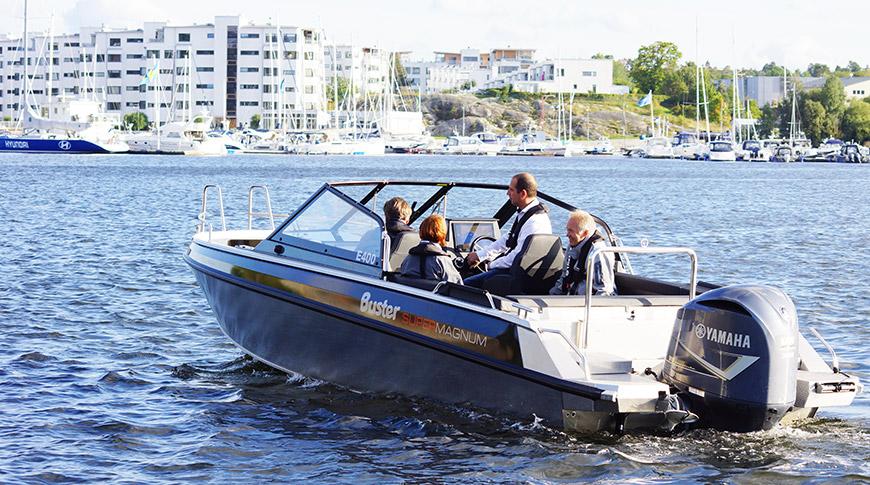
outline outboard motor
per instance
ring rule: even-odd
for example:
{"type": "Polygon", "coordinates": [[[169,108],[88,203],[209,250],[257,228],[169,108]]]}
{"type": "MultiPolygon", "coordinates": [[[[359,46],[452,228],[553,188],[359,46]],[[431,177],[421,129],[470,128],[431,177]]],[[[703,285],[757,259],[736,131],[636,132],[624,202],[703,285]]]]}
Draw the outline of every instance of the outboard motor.
{"type": "Polygon", "coordinates": [[[679,310],[662,375],[665,382],[677,388],[691,411],[700,417],[701,425],[722,430],[743,432],[773,428],[794,403],[796,391],[796,373],[798,365],[798,334],[796,310],[790,298],[779,289],[757,285],[734,285],[705,292],[679,310]]]}

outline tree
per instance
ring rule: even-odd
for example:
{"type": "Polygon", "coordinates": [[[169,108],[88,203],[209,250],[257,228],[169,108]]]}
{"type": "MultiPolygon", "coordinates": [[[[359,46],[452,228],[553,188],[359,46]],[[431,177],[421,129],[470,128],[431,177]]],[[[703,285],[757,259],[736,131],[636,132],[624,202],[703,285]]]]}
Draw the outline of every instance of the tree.
{"type": "Polygon", "coordinates": [[[830,69],[827,65],[818,63],[813,63],[808,66],[807,71],[808,75],[812,77],[822,77],[827,76],[832,73],[830,69]]]}
{"type": "Polygon", "coordinates": [[[853,100],[845,111],[842,120],[842,130],[844,138],[850,140],[854,140],[859,143],[864,143],[870,140],[870,104],[861,100],[853,100]]]}
{"type": "Polygon", "coordinates": [[[123,119],[124,125],[128,126],[132,131],[142,131],[148,129],[149,125],[149,121],[147,116],[143,113],[139,112],[133,112],[125,115],[123,119]]]}
{"type": "Polygon", "coordinates": [[[675,70],[682,55],[676,45],[669,42],[658,41],[652,44],[641,47],[638,51],[638,56],[630,62],[630,76],[641,92],[653,91],[657,93],[664,86],[668,71],[675,70]]]}
{"type": "Polygon", "coordinates": [[[784,73],[783,68],[779,66],[774,62],[771,61],[763,66],[761,72],[760,70],[760,75],[765,76],[775,76],[782,77],[784,73]]]}
{"type": "Polygon", "coordinates": [[[250,120],[249,127],[253,129],[258,129],[260,125],[261,118],[259,114],[254,114],[251,118],[250,120]]]}
{"type": "Polygon", "coordinates": [[[819,102],[823,105],[828,116],[828,123],[830,131],[830,136],[840,136],[839,129],[840,122],[846,107],[846,100],[844,87],[842,81],[838,78],[834,76],[829,76],[819,93],[819,102]]]}
{"type": "Polygon", "coordinates": [[[328,103],[328,109],[337,109],[337,106],[342,105],[349,96],[350,88],[348,79],[343,77],[338,77],[334,83],[328,83],[326,86],[326,95],[328,103]]]}
{"type": "Polygon", "coordinates": [[[847,64],[847,69],[853,73],[858,73],[856,72],[862,71],[862,68],[857,62],[853,61],[849,61],[848,66],[847,64]]]}
{"type": "Polygon", "coordinates": [[[408,85],[407,74],[405,69],[401,61],[401,56],[397,53],[393,53],[392,58],[394,67],[395,81],[398,86],[403,87],[408,85]]]}
{"type": "Polygon", "coordinates": [[[629,86],[630,89],[633,85],[627,66],[628,60],[621,59],[613,61],[613,84],[629,86]]]}
{"type": "Polygon", "coordinates": [[[806,135],[814,144],[818,144],[826,138],[829,129],[828,122],[828,117],[824,107],[820,102],[810,99],[804,101],[801,112],[803,121],[802,126],[806,135]]]}

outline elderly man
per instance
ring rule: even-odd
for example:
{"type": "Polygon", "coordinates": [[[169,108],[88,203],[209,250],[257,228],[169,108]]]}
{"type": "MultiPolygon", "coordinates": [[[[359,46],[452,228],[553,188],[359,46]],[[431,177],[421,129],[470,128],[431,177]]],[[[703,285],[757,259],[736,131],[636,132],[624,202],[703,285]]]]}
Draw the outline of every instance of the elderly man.
{"type": "Polygon", "coordinates": [[[508,274],[515,257],[527,238],[532,235],[539,234],[553,234],[547,208],[537,199],[537,182],[531,174],[523,172],[512,177],[507,193],[509,200],[518,210],[510,230],[488,246],[476,252],[469,253],[466,258],[466,263],[473,268],[482,261],[490,261],[489,270],[465,279],[466,285],[482,288],[487,280],[498,274],[508,274]]]}
{"type": "MultiPolygon", "coordinates": [[[[552,295],[585,295],[587,276],[587,259],[592,249],[606,246],[603,238],[595,232],[596,224],[593,217],[587,212],[580,210],[574,210],[569,215],[566,225],[566,234],[569,244],[561,275],[549,292],[552,295]]],[[[592,295],[615,295],[613,253],[605,253],[593,263],[592,295]]]]}

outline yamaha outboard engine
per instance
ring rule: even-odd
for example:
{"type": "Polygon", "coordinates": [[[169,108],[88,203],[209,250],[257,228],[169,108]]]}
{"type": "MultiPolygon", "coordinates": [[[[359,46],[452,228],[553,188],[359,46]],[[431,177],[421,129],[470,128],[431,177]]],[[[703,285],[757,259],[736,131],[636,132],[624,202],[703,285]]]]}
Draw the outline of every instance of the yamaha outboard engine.
{"type": "Polygon", "coordinates": [[[701,425],[722,430],[742,432],[773,428],[795,402],[798,355],[797,315],[791,299],[782,291],[772,287],[755,285],[734,285],[705,292],[679,310],[663,373],[664,380],[681,391],[681,395],[688,403],[689,409],[700,417],[701,425]]]}

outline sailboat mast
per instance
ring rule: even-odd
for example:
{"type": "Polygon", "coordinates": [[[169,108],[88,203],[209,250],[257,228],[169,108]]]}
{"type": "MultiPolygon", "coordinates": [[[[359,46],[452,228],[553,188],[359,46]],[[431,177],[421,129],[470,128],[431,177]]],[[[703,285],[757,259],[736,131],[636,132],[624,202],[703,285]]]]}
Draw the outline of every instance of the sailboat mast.
{"type": "Polygon", "coordinates": [[[700,76],[699,53],[698,28],[698,18],[696,15],[696,47],[696,55],[695,60],[696,68],[695,73],[696,95],[696,123],[695,128],[696,141],[700,139],[700,76]]]}
{"type": "Polygon", "coordinates": [[[22,75],[21,77],[20,100],[19,105],[20,113],[18,123],[22,124],[24,119],[27,87],[27,70],[26,70],[28,51],[28,41],[27,18],[27,0],[24,0],[24,9],[23,32],[22,44],[23,54],[21,66],[22,75]]]}

